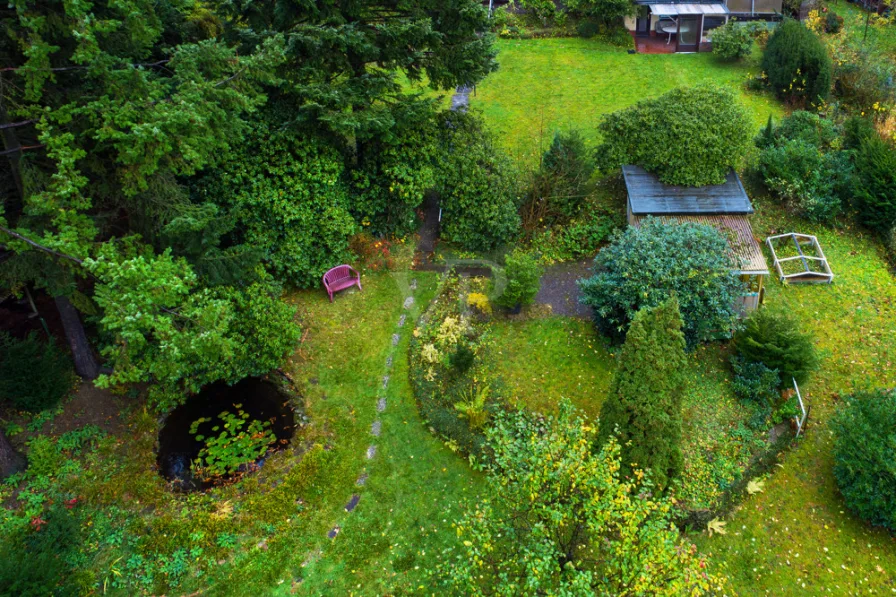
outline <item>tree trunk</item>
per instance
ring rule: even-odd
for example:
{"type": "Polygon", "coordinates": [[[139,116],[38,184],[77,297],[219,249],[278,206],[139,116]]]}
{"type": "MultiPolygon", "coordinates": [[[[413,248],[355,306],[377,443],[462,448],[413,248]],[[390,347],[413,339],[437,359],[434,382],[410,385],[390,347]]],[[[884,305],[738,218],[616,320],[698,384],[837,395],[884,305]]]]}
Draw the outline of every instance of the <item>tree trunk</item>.
{"type": "MultiPolygon", "coordinates": [[[[20,199],[24,201],[24,187],[20,167],[21,151],[13,151],[8,154],[8,158],[13,178],[19,194],[20,199]]],[[[2,131],[3,145],[6,150],[15,150],[20,149],[21,145],[13,128],[4,128],[2,131]]],[[[3,87],[5,82],[0,79],[0,124],[10,124],[8,114],[3,96],[3,87]]]]}
{"type": "Polygon", "coordinates": [[[23,456],[17,452],[9,441],[4,432],[0,429],[0,479],[2,479],[24,469],[26,462],[23,456]]]}
{"type": "Polygon", "coordinates": [[[55,301],[72,353],[76,373],[83,378],[89,380],[95,379],[99,373],[99,366],[94,356],[78,312],[66,296],[56,296],[55,301]]]}

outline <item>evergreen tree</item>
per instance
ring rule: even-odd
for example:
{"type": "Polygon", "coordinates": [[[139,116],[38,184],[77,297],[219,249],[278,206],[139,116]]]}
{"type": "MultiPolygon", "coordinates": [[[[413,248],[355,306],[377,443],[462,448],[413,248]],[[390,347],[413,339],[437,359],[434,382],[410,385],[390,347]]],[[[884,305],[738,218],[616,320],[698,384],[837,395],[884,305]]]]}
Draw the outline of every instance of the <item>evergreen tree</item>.
{"type": "Polygon", "coordinates": [[[680,449],[682,420],[681,403],[684,386],[683,371],[686,365],[685,344],[678,302],[674,297],[656,307],[642,309],[634,317],[619,358],[618,368],[610,393],[601,410],[598,446],[604,446],[613,435],[621,446],[623,471],[628,475],[634,469],[650,470],[656,486],[665,489],[682,468],[682,457],[680,449]]]}
{"type": "Polygon", "coordinates": [[[832,80],[832,61],[825,46],[819,37],[798,21],[786,20],[777,26],[768,42],[761,65],[775,94],[780,98],[816,106],[828,98],[832,80]]]}
{"type": "Polygon", "coordinates": [[[896,224],[896,149],[874,133],[861,141],[856,158],[856,166],[858,183],[855,193],[856,204],[863,224],[876,231],[885,234],[896,224]]]}

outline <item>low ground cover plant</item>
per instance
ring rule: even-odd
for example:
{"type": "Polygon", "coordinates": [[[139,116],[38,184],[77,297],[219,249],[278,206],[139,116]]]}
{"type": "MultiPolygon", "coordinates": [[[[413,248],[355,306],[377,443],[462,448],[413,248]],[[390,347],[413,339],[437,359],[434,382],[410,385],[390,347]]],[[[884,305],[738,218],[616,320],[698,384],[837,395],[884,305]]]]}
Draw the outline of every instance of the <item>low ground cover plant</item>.
{"type": "Polygon", "coordinates": [[[484,332],[489,315],[482,298],[488,281],[481,279],[467,279],[451,276],[445,281],[439,294],[418,322],[409,347],[410,375],[420,413],[429,426],[454,450],[481,457],[486,444],[484,432],[489,419],[500,406],[500,396],[494,387],[494,381],[481,366],[480,354],[484,349],[484,332]]]}

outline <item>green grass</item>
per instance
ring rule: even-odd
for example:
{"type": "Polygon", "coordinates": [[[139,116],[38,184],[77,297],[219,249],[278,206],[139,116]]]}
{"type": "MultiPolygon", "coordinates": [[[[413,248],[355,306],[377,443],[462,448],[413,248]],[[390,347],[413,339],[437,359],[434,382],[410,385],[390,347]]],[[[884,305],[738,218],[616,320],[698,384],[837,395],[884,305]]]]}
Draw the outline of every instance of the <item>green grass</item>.
{"type": "Polygon", "coordinates": [[[768,95],[745,92],[743,83],[750,74],[756,72],[755,56],[747,62],[731,64],[720,61],[710,53],[654,55],[640,54],[630,55],[625,50],[592,40],[573,39],[503,40],[497,41],[499,70],[488,76],[478,87],[470,105],[481,110],[490,126],[498,135],[503,145],[523,162],[530,163],[548,147],[555,130],[577,128],[592,142],[596,139],[597,127],[603,115],[631,105],[644,98],[655,97],[678,86],[709,82],[737,89],[758,128],[765,124],[769,115],[780,116],[783,108],[768,95]]]}
{"type": "Polygon", "coordinates": [[[490,327],[490,336],[494,345],[490,347],[490,370],[505,383],[508,395],[517,403],[538,412],[551,413],[556,410],[559,399],[566,398],[591,417],[596,417],[609,388],[615,368],[615,357],[609,352],[604,340],[597,335],[591,322],[579,319],[560,317],[496,323],[490,327]]]}
{"type": "Polygon", "coordinates": [[[863,41],[871,51],[881,53],[892,59],[896,59],[896,25],[890,25],[877,23],[873,15],[866,32],[866,18],[869,13],[856,5],[848,3],[844,0],[839,0],[830,4],[830,8],[844,18],[844,28],[849,36],[858,41],[863,41]]]}
{"type": "Polygon", "coordinates": [[[766,299],[768,306],[790,310],[799,316],[803,326],[813,331],[824,359],[820,370],[800,389],[813,410],[807,435],[766,481],[764,492],[750,497],[728,521],[726,536],[699,537],[700,548],[713,552],[716,561],[724,561],[740,594],[760,595],[891,594],[896,586],[896,544],[891,534],[868,526],[847,512],[832,475],[832,439],[826,423],[842,397],[856,387],[896,386],[896,284],[883,258],[881,245],[867,235],[854,229],[835,230],[792,219],[774,206],[761,205],[753,226],[758,237],[792,230],[817,236],[836,276],[834,285],[783,285],[775,280],[768,285],[766,299]]]}

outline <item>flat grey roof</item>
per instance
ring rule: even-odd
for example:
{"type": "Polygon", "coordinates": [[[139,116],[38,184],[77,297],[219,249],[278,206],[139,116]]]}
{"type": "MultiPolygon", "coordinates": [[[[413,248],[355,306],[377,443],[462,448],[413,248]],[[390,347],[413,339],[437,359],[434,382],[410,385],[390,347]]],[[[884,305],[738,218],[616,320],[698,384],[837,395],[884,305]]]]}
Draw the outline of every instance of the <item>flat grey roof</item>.
{"type": "Polygon", "coordinates": [[[659,181],[657,177],[638,166],[629,165],[621,167],[627,188],[629,207],[633,215],[675,215],[698,214],[709,215],[750,214],[754,212],[750,201],[737,174],[732,170],[727,174],[725,184],[698,187],[691,187],[668,185],[659,181]]]}

